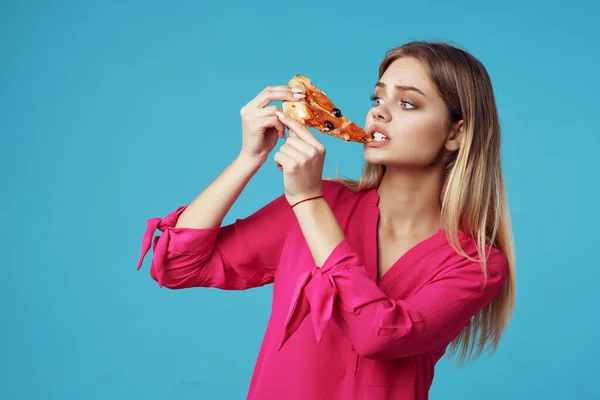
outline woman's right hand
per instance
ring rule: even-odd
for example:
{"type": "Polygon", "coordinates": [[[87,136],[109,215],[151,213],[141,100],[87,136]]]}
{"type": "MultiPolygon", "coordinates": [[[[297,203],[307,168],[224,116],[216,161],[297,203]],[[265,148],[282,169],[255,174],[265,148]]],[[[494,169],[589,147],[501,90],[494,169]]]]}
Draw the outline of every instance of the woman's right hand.
{"type": "Polygon", "coordinates": [[[262,165],[267,159],[269,154],[276,145],[278,137],[285,138],[285,128],[276,115],[275,111],[282,111],[276,106],[268,106],[271,101],[297,101],[305,96],[299,89],[293,89],[287,86],[269,86],[242,108],[240,112],[242,120],[242,149],[240,155],[248,158],[262,165]]]}

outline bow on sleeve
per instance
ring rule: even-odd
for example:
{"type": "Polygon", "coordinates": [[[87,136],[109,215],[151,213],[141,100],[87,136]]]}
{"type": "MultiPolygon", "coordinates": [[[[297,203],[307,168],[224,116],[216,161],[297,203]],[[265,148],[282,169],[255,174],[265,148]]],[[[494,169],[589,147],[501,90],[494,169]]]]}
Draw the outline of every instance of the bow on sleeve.
{"type": "MultiPolygon", "coordinates": [[[[348,282],[364,279],[369,280],[364,266],[358,257],[352,250],[347,240],[343,240],[333,251],[321,268],[315,266],[311,271],[307,271],[301,275],[294,290],[290,308],[285,323],[284,332],[279,347],[281,349],[290,336],[296,331],[306,316],[310,313],[311,315],[317,341],[320,342],[327,324],[332,318],[336,298],[340,297],[340,282],[343,287],[349,287],[348,282]]],[[[386,299],[385,295],[380,291],[369,290],[358,285],[354,287],[351,294],[344,296],[344,308],[354,312],[364,305],[376,301],[386,299]]]]}
{"type": "Polygon", "coordinates": [[[177,221],[179,215],[185,208],[185,206],[181,206],[175,211],[167,215],[164,219],[158,218],[152,218],[147,221],[147,228],[142,240],[142,248],[141,253],[137,267],[138,271],[141,267],[144,259],[152,244],[154,253],[153,264],[159,286],[163,287],[163,279],[165,268],[164,264],[170,240],[170,228],[174,227],[177,221]],[[162,236],[165,236],[159,242],[160,236],[156,236],[153,241],[153,235],[156,230],[157,229],[164,232],[162,236]]]}
{"type": "Polygon", "coordinates": [[[287,340],[297,329],[306,316],[312,311],[312,320],[315,331],[317,342],[320,342],[326,326],[332,315],[333,304],[337,293],[333,277],[323,273],[320,268],[315,268],[311,271],[305,272],[300,278],[297,287],[295,288],[290,309],[285,324],[284,334],[279,346],[279,350],[287,340]]]}

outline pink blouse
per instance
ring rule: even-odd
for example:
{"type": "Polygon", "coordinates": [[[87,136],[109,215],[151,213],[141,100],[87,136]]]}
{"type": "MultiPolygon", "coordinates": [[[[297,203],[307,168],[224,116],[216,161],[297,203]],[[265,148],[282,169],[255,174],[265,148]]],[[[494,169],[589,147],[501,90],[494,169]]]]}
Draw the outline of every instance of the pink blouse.
{"type": "MultiPolygon", "coordinates": [[[[448,345],[479,310],[489,303],[502,287],[507,276],[507,261],[498,249],[490,247],[487,284],[479,264],[469,261],[452,250],[441,229],[406,252],[381,278],[377,280],[377,229],[379,217],[377,189],[354,193],[335,181],[323,181],[323,193],[346,236],[331,253],[321,268],[316,266],[292,209],[282,195],[251,215],[227,225],[206,229],[174,228],[178,217],[186,206],[181,206],[163,218],[148,219],[138,270],[152,245],[154,253],[150,270],[151,277],[160,285],[172,289],[207,287],[229,290],[242,290],[274,283],[271,314],[252,377],[247,399],[276,400],[336,399],[353,400],[426,399],[434,376],[434,366],[445,352],[448,345]],[[163,234],[151,240],[157,227],[163,234]]],[[[460,232],[460,242],[468,255],[477,256],[475,240],[460,232]]]]}

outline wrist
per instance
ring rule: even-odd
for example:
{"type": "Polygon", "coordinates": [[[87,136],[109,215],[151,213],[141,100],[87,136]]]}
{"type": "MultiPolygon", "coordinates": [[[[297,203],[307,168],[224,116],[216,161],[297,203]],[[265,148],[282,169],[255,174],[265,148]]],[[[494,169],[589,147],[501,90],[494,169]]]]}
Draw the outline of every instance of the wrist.
{"type": "Polygon", "coordinates": [[[303,206],[308,203],[313,203],[319,201],[324,201],[324,195],[320,192],[315,192],[315,193],[303,195],[298,196],[288,197],[288,202],[290,206],[295,209],[303,206]]]}
{"type": "Polygon", "coordinates": [[[241,167],[250,170],[255,171],[259,169],[263,165],[266,160],[265,160],[247,155],[244,153],[240,153],[236,158],[234,162],[241,167]]]}

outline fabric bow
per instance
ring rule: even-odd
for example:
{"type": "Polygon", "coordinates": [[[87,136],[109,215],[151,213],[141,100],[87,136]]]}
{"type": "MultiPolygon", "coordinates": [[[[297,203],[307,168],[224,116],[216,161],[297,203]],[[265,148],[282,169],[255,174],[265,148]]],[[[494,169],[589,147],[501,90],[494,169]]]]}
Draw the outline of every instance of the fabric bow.
{"type": "Polygon", "coordinates": [[[170,228],[175,226],[179,212],[173,212],[163,219],[159,218],[152,218],[147,221],[147,228],[142,240],[142,248],[137,267],[137,271],[141,268],[143,261],[151,246],[152,245],[154,253],[153,264],[152,266],[156,274],[159,287],[163,287],[163,278],[165,269],[164,264],[168,247],[170,240],[170,228]],[[164,232],[162,240],[158,241],[162,236],[156,236],[153,241],[153,236],[156,229],[158,229],[164,232]]]}
{"type": "Polygon", "coordinates": [[[292,297],[291,307],[286,319],[283,337],[279,345],[279,349],[297,329],[306,316],[311,312],[313,325],[317,341],[320,342],[327,324],[331,320],[334,302],[338,292],[332,275],[323,273],[321,268],[313,268],[312,271],[307,271],[301,275],[292,297]]]}

